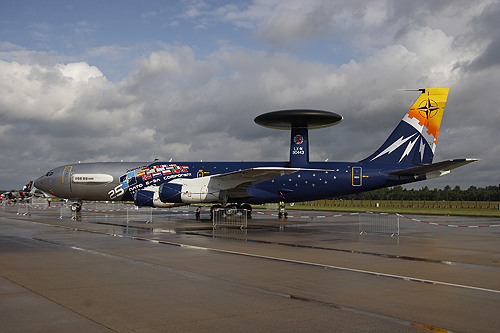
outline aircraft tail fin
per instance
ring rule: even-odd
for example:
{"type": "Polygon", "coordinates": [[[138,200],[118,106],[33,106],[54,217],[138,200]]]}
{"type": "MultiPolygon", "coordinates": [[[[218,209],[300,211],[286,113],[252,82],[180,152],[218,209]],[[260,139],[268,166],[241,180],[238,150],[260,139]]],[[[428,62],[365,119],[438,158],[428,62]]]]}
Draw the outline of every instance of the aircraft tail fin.
{"type": "Polygon", "coordinates": [[[398,164],[419,165],[432,163],[437,142],[441,122],[449,90],[449,88],[432,88],[428,89],[419,89],[421,94],[389,137],[380,148],[371,155],[359,162],[364,162],[384,164],[398,164]]]}
{"type": "Polygon", "coordinates": [[[32,192],[34,190],[33,181],[31,181],[23,187],[23,191],[28,192],[32,192]]]}

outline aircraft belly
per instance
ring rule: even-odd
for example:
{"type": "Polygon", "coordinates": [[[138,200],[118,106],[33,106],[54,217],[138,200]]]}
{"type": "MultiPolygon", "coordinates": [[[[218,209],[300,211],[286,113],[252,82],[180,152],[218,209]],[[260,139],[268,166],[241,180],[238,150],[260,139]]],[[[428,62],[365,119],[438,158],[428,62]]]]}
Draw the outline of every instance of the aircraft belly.
{"type": "Polygon", "coordinates": [[[278,190],[277,188],[269,188],[263,189],[256,187],[252,186],[247,189],[247,193],[253,198],[260,200],[265,200],[263,201],[270,200],[275,201],[279,199],[279,195],[278,190]]]}

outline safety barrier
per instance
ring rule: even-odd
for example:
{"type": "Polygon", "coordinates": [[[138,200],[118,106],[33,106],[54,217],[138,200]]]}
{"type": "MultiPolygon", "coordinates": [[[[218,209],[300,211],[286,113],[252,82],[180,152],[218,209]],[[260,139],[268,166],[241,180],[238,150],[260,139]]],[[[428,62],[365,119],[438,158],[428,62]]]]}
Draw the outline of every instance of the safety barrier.
{"type": "Polygon", "coordinates": [[[379,233],[390,234],[392,238],[395,236],[399,236],[400,232],[400,215],[396,213],[374,213],[369,212],[365,213],[358,213],[359,221],[359,230],[360,234],[375,233],[379,233]]]}
{"type": "Polygon", "coordinates": [[[22,215],[29,216],[29,204],[24,203],[20,203],[16,205],[18,209],[17,215],[22,215]]]}
{"type": "Polygon", "coordinates": [[[218,208],[213,211],[213,228],[228,227],[238,227],[241,229],[247,228],[248,224],[248,218],[247,220],[248,212],[246,209],[222,208],[218,208]]]}
{"type": "MultiPolygon", "coordinates": [[[[427,221],[395,213],[351,213],[319,215],[326,212],[309,212],[305,215],[299,214],[295,215],[293,210],[289,210],[288,219],[294,218],[315,220],[330,219],[334,222],[341,222],[346,219],[350,219],[351,223],[353,218],[358,220],[360,233],[386,233],[394,236],[400,234],[399,219],[404,218],[416,222],[436,226],[460,228],[483,228],[500,227],[499,218],[487,218],[492,220],[482,224],[472,225],[466,225],[427,221]]],[[[197,211],[193,210],[162,209],[158,208],[132,206],[119,203],[84,203],[81,212],[109,213],[113,212],[126,211],[126,221],[153,223],[153,210],[162,214],[193,214],[193,218],[197,211]]],[[[53,201],[49,207],[48,200],[33,200],[32,203],[13,203],[5,201],[0,203],[0,211],[29,216],[35,211],[46,210],[59,210],[59,217],[76,219],[82,215],[70,209],[71,204],[53,201]]],[[[242,210],[233,209],[226,213],[224,209],[217,209],[221,212],[212,216],[214,227],[221,227],[225,226],[247,228],[248,211],[243,214],[242,210]]],[[[258,211],[254,210],[254,214],[265,215],[279,217],[278,211],[258,211]]],[[[200,213],[204,214],[210,211],[201,209],[200,213]]],[[[450,217],[455,221],[456,217],[450,217]]],[[[292,226],[302,226],[296,224],[292,226]]],[[[442,221],[443,216],[439,217],[442,221]]]]}
{"type": "Polygon", "coordinates": [[[59,208],[60,214],[59,218],[61,219],[66,218],[70,218],[74,220],[77,220],[77,214],[76,210],[72,209],[71,206],[71,205],[64,204],[60,204],[60,210],[59,208]]]}
{"type": "Polygon", "coordinates": [[[133,221],[138,222],[153,223],[153,213],[152,215],[153,208],[151,207],[147,207],[131,206],[126,208],[127,216],[127,222],[129,222],[133,221]]]}

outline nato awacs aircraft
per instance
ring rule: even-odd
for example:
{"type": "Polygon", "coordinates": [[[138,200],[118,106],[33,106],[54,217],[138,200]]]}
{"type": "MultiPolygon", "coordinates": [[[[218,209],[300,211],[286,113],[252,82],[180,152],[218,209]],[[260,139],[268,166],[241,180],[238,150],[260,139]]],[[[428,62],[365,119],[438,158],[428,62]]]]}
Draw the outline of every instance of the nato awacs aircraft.
{"type": "Polygon", "coordinates": [[[212,203],[216,207],[226,206],[251,209],[250,204],[308,201],[328,198],[414,182],[446,175],[453,169],[478,160],[464,158],[432,163],[444,109],[448,94],[449,88],[418,89],[422,93],[389,137],[373,154],[358,162],[310,162],[308,133],[310,129],[322,128],[337,124],[343,120],[342,116],[332,112],[315,110],[289,110],[269,112],[254,118],[257,124],[270,128],[291,130],[290,161],[278,162],[141,162],[133,163],[115,162],[68,164],[51,170],[35,181],[35,187],[55,196],[73,201],[73,210],[80,210],[82,200],[133,201],[137,206],[168,207],[197,203],[212,203]]]}

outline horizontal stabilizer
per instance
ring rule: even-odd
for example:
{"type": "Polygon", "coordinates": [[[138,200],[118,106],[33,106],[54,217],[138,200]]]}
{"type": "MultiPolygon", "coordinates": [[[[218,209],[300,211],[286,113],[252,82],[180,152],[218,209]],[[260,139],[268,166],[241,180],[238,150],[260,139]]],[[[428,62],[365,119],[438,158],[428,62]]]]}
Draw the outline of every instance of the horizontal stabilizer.
{"type": "Polygon", "coordinates": [[[441,176],[448,174],[451,170],[459,167],[473,162],[478,161],[478,159],[454,159],[431,164],[422,166],[414,167],[406,169],[391,172],[390,175],[401,177],[412,177],[417,178],[421,176],[425,175],[427,179],[435,178],[441,176]]]}

